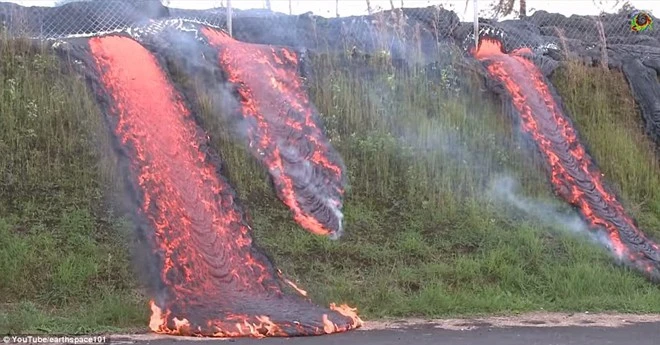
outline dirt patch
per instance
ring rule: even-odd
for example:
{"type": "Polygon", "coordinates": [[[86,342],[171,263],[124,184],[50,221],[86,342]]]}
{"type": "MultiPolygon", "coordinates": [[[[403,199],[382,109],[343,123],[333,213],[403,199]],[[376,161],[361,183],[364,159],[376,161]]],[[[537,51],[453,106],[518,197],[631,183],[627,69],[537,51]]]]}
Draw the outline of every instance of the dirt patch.
{"type": "MultiPolygon", "coordinates": [[[[637,323],[654,322],[660,322],[660,314],[610,314],[570,313],[535,312],[511,316],[496,316],[476,318],[452,319],[400,319],[365,321],[364,326],[356,331],[366,331],[413,328],[432,328],[463,331],[486,328],[533,327],[621,327],[637,323]]],[[[137,341],[153,341],[161,339],[172,339],[172,336],[150,333],[144,334],[124,334],[111,336],[113,344],[131,344],[137,341]]],[[[231,340],[227,338],[187,337],[176,336],[176,340],[212,341],[223,340],[231,340]]]]}
{"type": "Polygon", "coordinates": [[[511,316],[497,316],[460,319],[418,319],[394,320],[366,321],[361,330],[375,330],[407,328],[424,326],[452,330],[468,330],[487,327],[494,328],[519,327],[614,327],[620,327],[636,323],[653,322],[660,322],[660,314],[608,314],[576,313],[563,313],[536,312],[511,316]]]}

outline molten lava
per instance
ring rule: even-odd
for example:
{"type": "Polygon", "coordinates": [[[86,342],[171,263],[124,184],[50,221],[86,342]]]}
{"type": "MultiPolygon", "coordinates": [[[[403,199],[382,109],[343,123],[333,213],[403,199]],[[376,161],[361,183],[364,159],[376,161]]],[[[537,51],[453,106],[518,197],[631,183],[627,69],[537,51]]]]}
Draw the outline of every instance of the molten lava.
{"type": "Polygon", "coordinates": [[[501,43],[493,39],[482,39],[478,50],[474,54],[477,59],[484,61],[491,76],[503,84],[510,95],[514,105],[521,117],[522,129],[533,138],[551,170],[550,179],[556,193],[576,208],[587,221],[593,230],[606,233],[610,248],[619,259],[643,272],[653,280],[660,279],[660,247],[641,232],[632,218],[627,215],[622,205],[613,193],[605,186],[602,175],[584,148],[580,143],[576,132],[567,116],[562,111],[544,77],[535,64],[522,55],[530,54],[530,50],[518,50],[508,54],[503,53],[501,43]]]}
{"type": "Polygon", "coordinates": [[[144,222],[148,239],[158,259],[159,280],[151,306],[152,316],[149,325],[152,330],[159,333],[226,337],[315,335],[346,331],[362,324],[355,310],[345,306],[330,305],[330,310],[319,307],[294,294],[285,294],[282,281],[271,263],[252,243],[251,231],[235,198],[235,194],[228,182],[218,173],[217,159],[207,146],[207,138],[196,124],[189,108],[170,82],[154,56],[135,40],[125,36],[115,35],[91,38],[88,42],[90,65],[93,69],[91,84],[98,91],[100,103],[107,105],[106,114],[123,154],[129,162],[128,175],[137,192],[139,205],[138,215],[144,222]]]}
{"type": "Polygon", "coordinates": [[[235,86],[240,98],[240,112],[247,125],[241,128],[245,130],[250,151],[268,170],[280,200],[290,208],[296,221],[304,228],[313,233],[338,238],[342,232],[342,210],[345,180],[343,164],[339,156],[334,150],[319,127],[315,111],[305,92],[298,73],[298,57],[295,52],[287,48],[253,44],[236,41],[223,32],[205,27],[201,31],[212,47],[218,50],[219,65],[227,72],[229,81],[235,86]]]}

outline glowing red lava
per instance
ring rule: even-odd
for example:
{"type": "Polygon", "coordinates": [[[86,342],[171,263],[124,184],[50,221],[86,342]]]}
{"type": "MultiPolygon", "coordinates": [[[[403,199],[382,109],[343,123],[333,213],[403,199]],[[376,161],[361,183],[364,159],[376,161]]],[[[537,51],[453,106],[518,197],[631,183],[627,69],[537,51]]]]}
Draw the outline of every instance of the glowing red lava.
{"type": "Polygon", "coordinates": [[[221,31],[205,27],[201,31],[208,41],[218,52],[219,65],[227,72],[229,81],[236,87],[241,99],[240,113],[247,124],[247,143],[252,153],[268,170],[273,181],[279,197],[291,210],[295,219],[302,227],[315,234],[326,235],[336,238],[342,234],[342,202],[345,180],[343,165],[338,154],[334,151],[317,124],[316,113],[305,92],[299,74],[298,57],[295,52],[287,48],[238,42],[221,31]]]}
{"type": "Polygon", "coordinates": [[[550,180],[556,192],[568,202],[576,207],[594,230],[604,230],[612,250],[618,258],[639,269],[651,278],[657,279],[660,275],[660,253],[659,246],[644,235],[637,227],[632,218],[627,215],[622,205],[613,194],[606,188],[601,173],[579,141],[577,134],[570,121],[556,101],[544,77],[535,64],[522,55],[530,54],[529,50],[518,50],[508,54],[503,53],[501,43],[494,39],[482,39],[479,48],[474,54],[477,59],[485,62],[490,75],[503,84],[512,98],[513,103],[521,117],[523,130],[532,137],[551,170],[550,180]]]}
{"type": "Polygon", "coordinates": [[[106,116],[117,125],[112,129],[130,166],[128,175],[139,195],[139,216],[144,220],[155,255],[159,258],[160,281],[156,285],[158,290],[151,303],[152,315],[149,328],[158,333],[227,337],[250,336],[254,337],[312,335],[340,332],[359,327],[361,322],[355,310],[346,306],[331,305],[330,310],[319,307],[296,295],[284,293],[281,280],[272,264],[252,243],[251,231],[236,200],[233,189],[218,172],[217,158],[207,146],[207,138],[197,125],[181,95],[176,91],[154,55],[133,39],[120,35],[90,38],[88,43],[97,81],[92,85],[101,90],[101,104],[107,104],[106,116]]]}

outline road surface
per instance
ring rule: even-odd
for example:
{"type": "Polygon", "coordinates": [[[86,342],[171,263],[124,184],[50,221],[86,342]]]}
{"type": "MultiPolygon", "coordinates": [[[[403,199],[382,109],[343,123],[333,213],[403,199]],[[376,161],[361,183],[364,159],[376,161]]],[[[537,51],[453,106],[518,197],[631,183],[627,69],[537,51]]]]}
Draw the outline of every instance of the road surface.
{"type": "Polygon", "coordinates": [[[313,337],[252,339],[224,339],[192,338],[155,335],[123,336],[115,336],[110,340],[114,344],[157,345],[202,345],[209,343],[240,345],[260,344],[265,345],[345,345],[359,344],[364,345],[392,345],[396,344],[433,345],[439,344],[454,345],[631,345],[660,345],[660,322],[641,322],[611,327],[595,326],[588,324],[556,327],[543,324],[511,327],[502,327],[485,324],[467,327],[462,330],[440,328],[432,323],[402,326],[395,328],[356,330],[341,334],[313,337]]]}

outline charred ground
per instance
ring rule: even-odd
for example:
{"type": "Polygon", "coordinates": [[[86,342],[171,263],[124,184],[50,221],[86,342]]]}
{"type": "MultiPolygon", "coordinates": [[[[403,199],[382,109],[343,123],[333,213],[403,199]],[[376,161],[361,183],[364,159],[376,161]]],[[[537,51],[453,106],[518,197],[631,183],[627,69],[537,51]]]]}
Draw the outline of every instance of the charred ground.
{"type": "MultiPolygon", "coordinates": [[[[490,313],[537,309],[583,311],[609,310],[659,312],[658,288],[635,273],[616,266],[603,250],[566,231],[566,227],[554,226],[485,198],[495,175],[512,176],[522,184],[525,194],[563,208],[551,195],[541,162],[536,160],[491,95],[480,92],[480,76],[465,73],[460,51],[424,69],[401,69],[391,54],[323,53],[310,54],[309,90],[325,124],[327,135],[346,163],[350,189],[344,204],[346,236],[337,243],[308,234],[291,220],[290,211],[277,199],[260,164],[232,136],[208,102],[213,96],[199,91],[200,114],[214,149],[221,154],[227,174],[249,211],[257,239],[286,274],[299,280],[318,304],[344,300],[359,308],[365,317],[490,313]]],[[[3,178],[0,196],[0,272],[5,278],[0,285],[0,331],[88,332],[116,327],[143,326],[148,318],[147,301],[134,277],[126,248],[132,241],[113,194],[119,184],[101,115],[82,80],[60,71],[56,59],[46,52],[3,38],[1,74],[0,163],[3,178]]],[[[660,221],[660,171],[651,140],[642,131],[642,118],[634,110],[634,101],[622,74],[571,63],[556,71],[553,80],[595,160],[640,225],[657,239],[660,221]]],[[[174,73],[177,83],[194,83],[190,76],[174,73]]]]}

